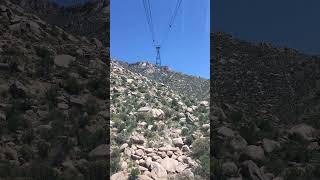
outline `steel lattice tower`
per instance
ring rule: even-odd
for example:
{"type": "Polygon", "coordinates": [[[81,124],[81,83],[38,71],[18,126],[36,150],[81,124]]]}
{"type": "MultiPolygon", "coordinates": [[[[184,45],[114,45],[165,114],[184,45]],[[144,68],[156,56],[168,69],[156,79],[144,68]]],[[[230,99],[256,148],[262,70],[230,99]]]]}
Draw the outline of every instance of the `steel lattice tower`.
{"type": "Polygon", "coordinates": [[[161,66],[161,62],[160,53],[160,46],[156,46],[157,55],[156,58],[156,64],[157,66],[161,66]]]}

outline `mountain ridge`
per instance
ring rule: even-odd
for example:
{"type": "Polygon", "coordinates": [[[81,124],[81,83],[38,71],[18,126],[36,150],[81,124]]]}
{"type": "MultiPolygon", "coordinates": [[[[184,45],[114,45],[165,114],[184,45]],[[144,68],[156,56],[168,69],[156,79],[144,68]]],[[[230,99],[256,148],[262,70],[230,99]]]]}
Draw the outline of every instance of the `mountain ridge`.
{"type": "Polygon", "coordinates": [[[124,61],[112,59],[114,61],[119,61],[125,67],[136,73],[142,74],[147,77],[160,82],[169,86],[173,89],[178,92],[189,96],[194,97],[200,100],[209,100],[209,80],[198,76],[190,75],[186,74],[182,72],[177,72],[167,66],[163,66],[159,67],[151,62],[146,61],[142,61],[133,63],[129,63],[124,61]]]}

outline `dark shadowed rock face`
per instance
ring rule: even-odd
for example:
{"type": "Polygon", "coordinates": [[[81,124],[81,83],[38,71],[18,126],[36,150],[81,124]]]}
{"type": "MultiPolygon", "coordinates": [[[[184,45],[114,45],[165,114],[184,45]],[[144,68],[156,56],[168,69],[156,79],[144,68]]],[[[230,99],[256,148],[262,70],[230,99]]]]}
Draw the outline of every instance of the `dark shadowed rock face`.
{"type": "Polygon", "coordinates": [[[211,46],[212,78],[212,87],[214,92],[213,96],[217,101],[222,100],[227,103],[238,104],[244,110],[252,115],[258,114],[267,118],[271,118],[271,114],[289,122],[295,121],[299,120],[305,111],[311,109],[315,110],[314,105],[319,103],[318,93],[320,89],[320,58],[315,57],[302,54],[293,49],[283,48],[275,48],[268,44],[262,43],[258,44],[254,44],[238,40],[224,33],[212,33],[211,40],[215,45],[211,46]]]}
{"type": "Polygon", "coordinates": [[[286,48],[276,48],[264,43],[256,44],[242,41],[224,33],[211,33],[211,85],[210,120],[214,130],[211,134],[212,149],[213,177],[217,179],[253,179],[257,180],[276,179],[319,179],[318,169],[319,169],[320,155],[318,151],[320,135],[319,112],[320,58],[299,53],[295,50],[286,48]]]}
{"type": "Polygon", "coordinates": [[[48,23],[56,25],[62,28],[66,31],[70,33],[75,34],[86,37],[89,39],[96,38],[101,41],[104,46],[109,47],[109,22],[110,22],[108,14],[110,13],[109,6],[109,0],[94,0],[86,1],[86,3],[78,3],[74,5],[65,7],[53,2],[49,0],[11,0],[20,6],[25,9],[25,11],[36,14],[48,23]]]}
{"type": "MultiPolygon", "coordinates": [[[[0,178],[17,179],[37,179],[42,178],[50,180],[57,179],[106,179],[107,175],[106,169],[107,165],[106,158],[110,155],[107,135],[108,131],[107,125],[109,121],[108,94],[107,96],[109,61],[108,48],[98,47],[95,42],[89,41],[75,34],[68,33],[62,29],[47,22],[35,15],[27,12],[24,8],[8,0],[2,0],[0,4],[0,62],[1,66],[0,71],[0,178]]],[[[29,6],[47,6],[34,3],[29,6]]]]}

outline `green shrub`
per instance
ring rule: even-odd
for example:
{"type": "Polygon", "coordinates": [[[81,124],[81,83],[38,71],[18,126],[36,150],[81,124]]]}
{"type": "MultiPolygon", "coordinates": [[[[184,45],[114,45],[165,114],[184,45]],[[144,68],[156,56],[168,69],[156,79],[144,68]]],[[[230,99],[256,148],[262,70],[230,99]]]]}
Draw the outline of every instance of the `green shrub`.
{"type": "Polygon", "coordinates": [[[54,168],[50,167],[51,166],[45,163],[39,162],[33,162],[30,167],[25,170],[25,177],[31,177],[35,180],[54,180],[58,179],[58,174],[52,169],[54,168]]]}
{"type": "Polygon", "coordinates": [[[23,115],[14,115],[7,118],[7,120],[8,124],[7,122],[7,127],[9,131],[14,132],[22,125],[24,120],[22,116],[23,115]]]}
{"type": "Polygon", "coordinates": [[[89,115],[94,115],[99,112],[99,105],[96,100],[95,98],[89,98],[87,102],[86,103],[85,107],[86,111],[89,115]]]}
{"type": "Polygon", "coordinates": [[[39,156],[44,159],[48,157],[48,154],[50,150],[50,145],[49,143],[42,140],[38,143],[37,147],[38,149],[39,156]]]}
{"type": "Polygon", "coordinates": [[[108,169],[109,163],[107,161],[103,160],[99,160],[97,161],[89,162],[89,165],[86,173],[84,174],[85,178],[85,179],[92,180],[96,180],[107,179],[108,176],[109,178],[108,169]]]}
{"type": "Polygon", "coordinates": [[[138,176],[140,173],[139,169],[135,168],[133,170],[132,168],[130,175],[129,180],[135,180],[139,177],[138,176]]]}
{"type": "Polygon", "coordinates": [[[123,132],[119,133],[116,137],[116,139],[115,139],[117,144],[121,145],[127,142],[128,138],[128,134],[123,132]]]}
{"type": "Polygon", "coordinates": [[[234,111],[236,112],[232,112],[230,115],[230,117],[231,121],[235,124],[239,124],[243,119],[243,115],[242,112],[238,111],[234,111]]]}
{"type": "Polygon", "coordinates": [[[257,135],[256,126],[254,122],[251,121],[241,125],[240,128],[239,132],[242,137],[249,143],[247,144],[255,144],[259,139],[259,137],[257,135]]]}
{"type": "Polygon", "coordinates": [[[208,154],[209,154],[210,150],[210,144],[209,139],[205,138],[207,139],[196,139],[192,144],[192,155],[197,158],[198,158],[203,155],[208,154]]]}
{"type": "Polygon", "coordinates": [[[184,136],[188,135],[189,133],[189,132],[188,128],[182,128],[181,135],[184,136]]]}
{"type": "Polygon", "coordinates": [[[97,77],[99,78],[91,79],[90,79],[87,85],[88,89],[92,92],[93,95],[102,99],[106,99],[107,97],[107,90],[108,88],[105,82],[106,80],[102,77],[97,77]]]}
{"type": "Polygon", "coordinates": [[[191,145],[193,143],[193,139],[192,135],[190,135],[186,137],[186,143],[187,145],[191,145]]]}
{"type": "Polygon", "coordinates": [[[56,86],[53,86],[49,88],[46,92],[46,98],[51,102],[56,103],[56,98],[60,95],[59,90],[60,89],[56,86]]]}
{"type": "Polygon", "coordinates": [[[119,162],[120,164],[120,155],[121,157],[120,153],[121,153],[119,148],[114,148],[113,147],[111,156],[110,161],[110,173],[113,174],[119,171],[120,169],[121,168],[119,162]]]}
{"type": "Polygon", "coordinates": [[[79,94],[81,90],[81,87],[77,79],[73,77],[71,77],[67,78],[64,82],[64,89],[69,93],[75,95],[79,94]]]}
{"type": "Polygon", "coordinates": [[[33,150],[32,149],[29,145],[24,145],[22,146],[21,146],[19,150],[19,154],[21,154],[22,158],[27,161],[31,160],[33,158],[34,154],[33,150]]]}
{"type": "Polygon", "coordinates": [[[203,155],[199,157],[200,165],[200,166],[195,169],[195,174],[199,175],[204,178],[207,179],[211,178],[210,177],[210,156],[208,155],[203,155]]]}

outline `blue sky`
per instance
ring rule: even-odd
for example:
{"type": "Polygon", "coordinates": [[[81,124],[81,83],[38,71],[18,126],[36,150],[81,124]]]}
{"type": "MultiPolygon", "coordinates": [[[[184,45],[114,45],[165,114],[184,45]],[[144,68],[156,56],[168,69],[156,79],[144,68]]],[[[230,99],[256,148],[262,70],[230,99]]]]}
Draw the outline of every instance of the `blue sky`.
{"type": "Polygon", "coordinates": [[[319,44],[320,40],[320,26],[319,22],[320,12],[320,0],[308,0],[304,1],[300,0],[267,0],[263,1],[251,0],[211,0],[211,30],[227,32],[241,39],[256,42],[266,41],[281,47],[287,47],[294,48],[309,54],[320,54],[320,48],[319,44]]]}
{"type": "MultiPolygon", "coordinates": [[[[209,79],[210,75],[210,0],[199,0],[197,1],[183,0],[174,24],[170,33],[161,48],[161,55],[162,65],[166,65],[177,71],[193,75],[204,77],[209,79]]],[[[145,60],[155,63],[156,51],[152,44],[152,40],[148,28],[143,6],[142,0],[111,0],[110,41],[111,57],[129,62],[130,63],[145,60]]],[[[164,37],[168,26],[169,20],[174,10],[177,0],[150,0],[154,27],[155,31],[156,40],[161,41],[164,37]]]]}

